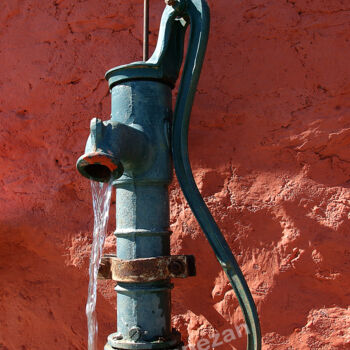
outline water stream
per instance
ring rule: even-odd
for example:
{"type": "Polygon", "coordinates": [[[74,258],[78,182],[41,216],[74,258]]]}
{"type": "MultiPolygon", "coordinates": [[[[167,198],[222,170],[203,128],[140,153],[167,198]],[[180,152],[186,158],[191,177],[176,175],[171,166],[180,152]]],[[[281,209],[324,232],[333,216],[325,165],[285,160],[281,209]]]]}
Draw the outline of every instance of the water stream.
{"type": "Polygon", "coordinates": [[[91,181],[92,197],[93,201],[94,219],[93,240],[90,259],[89,274],[89,283],[86,310],[88,330],[88,350],[97,350],[98,326],[96,315],[97,283],[97,279],[98,271],[102,255],[102,252],[107,230],[110,202],[112,190],[112,180],[108,183],[102,183],[91,181]]]}

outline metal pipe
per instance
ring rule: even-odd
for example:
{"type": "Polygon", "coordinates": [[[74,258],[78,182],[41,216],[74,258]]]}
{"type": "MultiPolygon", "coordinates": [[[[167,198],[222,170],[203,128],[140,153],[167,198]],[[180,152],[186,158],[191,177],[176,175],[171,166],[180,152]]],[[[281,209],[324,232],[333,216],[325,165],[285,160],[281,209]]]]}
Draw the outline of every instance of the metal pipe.
{"type": "MultiPolygon", "coordinates": [[[[117,257],[124,260],[170,255],[169,207],[168,186],[171,180],[171,168],[169,143],[166,124],[171,116],[171,88],[162,83],[149,81],[132,81],[115,86],[112,90],[112,121],[124,122],[131,121],[137,129],[142,130],[157,151],[154,155],[149,170],[139,176],[132,174],[125,174],[114,182],[116,189],[116,219],[117,257]]],[[[162,281],[139,283],[127,283],[119,282],[116,288],[117,294],[117,335],[122,335],[123,340],[117,343],[109,342],[122,348],[125,340],[132,340],[140,344],[159,340],[171,338],[171,331],[170,318],[171,312],[170,293],[171,285],[169,279],[162,281]]]]}

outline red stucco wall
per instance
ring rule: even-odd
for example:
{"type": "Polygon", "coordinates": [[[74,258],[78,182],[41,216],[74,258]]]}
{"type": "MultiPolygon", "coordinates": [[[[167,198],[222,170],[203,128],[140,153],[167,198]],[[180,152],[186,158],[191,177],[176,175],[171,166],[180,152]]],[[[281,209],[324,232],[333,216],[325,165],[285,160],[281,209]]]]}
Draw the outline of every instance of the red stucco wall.
{"type": "MultiPolygon", "coordinates": [[[[261,319],[264,349],[350,349],[349,275],[350,259],[349,230],[350,204],[350,3],[344,0],[295,0],[245,1],[211,0],[212,18],[211,37],[193,111],[190,138],[191,159],[196,180],[205,199],[223,231],[242,268],[257,304],[261,319]]],[[[75,1],[3,0],[0,5],[0,269],[0,350],[86,349],[86,330],[85,309],[89,252],[93,220],[89,182],[77,174],[74,163],[83,150],[91,117],[109,118],[110,101],[103,73],[111,67],[141,59],[142,1],[100,0],[75,1]]],[[[173,293],[174,324],[192,344],[210,335],[214,329],[221,332],[241,323],[242,317],[233,293],[175,182],[171,188],[172,252],[196,254],[198,277],[177,282],[173,293]]],[[[98,305],[101,350],[108,333],[115,329],[115,294],[112,283],[100,282],[98,305]]],[[[163,2],[151,0],[151,42],[154,47],[163,2]]],[[[115,222],[112,214],[107,249],[113,249],[114,242],[112,232],[115,222]]],[[[238,339],[221,347],[244,349],[244,342],[238,339]]]]}

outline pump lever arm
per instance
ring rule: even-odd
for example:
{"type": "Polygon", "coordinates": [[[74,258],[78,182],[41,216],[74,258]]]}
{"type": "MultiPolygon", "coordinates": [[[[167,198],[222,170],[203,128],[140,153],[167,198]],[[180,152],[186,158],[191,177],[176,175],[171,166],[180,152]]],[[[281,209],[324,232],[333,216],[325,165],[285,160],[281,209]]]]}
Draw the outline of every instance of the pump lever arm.
{"type": "Polygon", "coordinates": [[[179,183],[192,211],[206,236],[218,260],[226,274],[234,290],[244,314],[245,320],[249,330],[247,345],[247,350],[261,350],[261,337],[259,321],[255,304],[247,284],[237,262],[232,253],[230,248],[204,201],[195,183],[188,157],[188,131],[190,115],[198,81],[206,49],[209,32],[209,9],[205,0],[181,0],[174,3],[186,4],[181,16],[187,15],[190,20],[190,35],[187,53],[175,108],[172,139],[172,151],[175,170],[179,183]]]}

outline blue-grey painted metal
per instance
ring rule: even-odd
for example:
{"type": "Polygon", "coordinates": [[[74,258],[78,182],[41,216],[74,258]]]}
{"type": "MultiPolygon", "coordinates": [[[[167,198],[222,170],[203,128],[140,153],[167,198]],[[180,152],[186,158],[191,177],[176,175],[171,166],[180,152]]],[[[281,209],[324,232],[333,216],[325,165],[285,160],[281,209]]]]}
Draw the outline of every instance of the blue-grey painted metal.
{"type": "MultiPolygon", "coordinates": [[[[228,245],[210,213],[195,184],[188,158],[187,138],[190,114],[206,48],[209,32],[209,9],[205,0],[169,0],[162,17],[157,47],[151,58],[146,62],[137,62],[111,69],[106,74],[112,97],[112,109],[111,120],[103,122],[95,118],[91,124],[91,133],[86,146],[85,154],[78,159],[77,167],[81,174],[95,181],[108,181],[112,176],[116,189],[117,231],[117,257],[125,260],[170,255],[168,186],[171,180],[172,167],[170,153],[172,152],[175,169],[180,185],[191,208],[229,279],[239,300],[249,330],[247,350],[261,350],[260,326],[254,302],[242,273],[228,245]],[[174,114],[172,121],[171,92],[177,79],[182,61],[185,31],[189,23],[191,29],[188,49],[174,114]]],[[[117,282],[117,332],[110,335],[104,350],[121,349],[168,349],[181,346],[179,334],[171,330],[170,320],[171,310],[170,290],[172,286],[169,280],[162,280],[157,282],[133,283],[117,282]]]]}
{"type": "MultiPolygon", "coordinates": [[[[169,207],[168,188],[172,176],[169,141],[169,124],[172,114],[171,101],[171,90],[169,86],[163,83],[155,81],[128,81],[112,87],[112,120],[127,124],[143,132],[147,137],[153,151],[147,167],[142,172],[136,173],[125,168],[124,175],[113,182],[116,188],[116,207],[117,229],[115,233],[117,240],[117,257],[125,260],[170,255],[169,207]]],[[[114,342],[110,340],[109,346],[114,346],[120,348],[154,348],[154,344],[163,345],[162,339],[174,340],[172,345],[176,344],[176,337],[172,337],[170,321],[171,306],[170,295],[171,283],[166,280],[161,282],[132,284],[128,283],[118,283],[116,290],[118,294],[117,301],[117,334],[121,334],[123,338],[114,342]]],[[[128,147],[133,146],[132,139],[128,147]]]]}
{"type": "Polygon", "coordinates": [[[228,244],[211,214],[198,189],[194,180],[188,156],[188,130],[192,106],[202,66],[209,33],[209,8],[204,0],[187,1],[186,12],[190,19],[191,24],[191,33],[189,41],[189,48],[185,63],[175,108],[172,136],[172,152],[175,170],[179,183],[191,209],[213,249],[216,256],[227,276],[234,290],[242,309],[249,332],[247,336],[247,350],[261,350],[261,333],[259,319],[254,301],[242,272],[228,244]]]}

